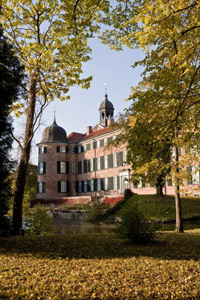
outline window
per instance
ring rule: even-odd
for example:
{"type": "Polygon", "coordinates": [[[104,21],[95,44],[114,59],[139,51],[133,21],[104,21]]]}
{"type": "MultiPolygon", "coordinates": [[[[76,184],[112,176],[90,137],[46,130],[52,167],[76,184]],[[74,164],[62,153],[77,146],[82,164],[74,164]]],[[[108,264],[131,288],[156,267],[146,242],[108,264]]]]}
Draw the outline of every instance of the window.
{"type": "Polygon", "coordinates": [[[199,170],[198,166],[192,166],[192,184],[199,184],[199,170]]]}
{"type": "Polygon", "coordinates": [[[125,151],[127,150],[123,151],[123,165],[124,165],[128,164],[126,162],[126,158],[127,152],[125,151]]]}
{"type": "Polygon", "coordinates": [[[66,193],[67,191],[67,182],[65,181],[61,181],[60,184],[61,190],[60,188],[61,193],[66,193]]]}
{"type": "Polygon", "coordinates": [[[45,183],[40,181],[39,183],[38,181],[38,193],[41,193],[39,194],[44,193],[45,189],[44,191],[44,187],[45,183]]]}
{"type": "Polygon", "coordinates": [[[90,150],[93,150],[94,146],[93,148],[93,142],[91,142],[90,145],[90,150]]]}
{"type": "Polygon", "coordinates": [[[76,188],[76,181],[72,181],[72,188],[76,188]]]}
{"type": "Polygon", "coordinates": [[[87,192],[87,180],[84,180],[84,192],[87,192]]]}
{"type": "Polygon", "coordinates": [[[83,152],[86,152],[87,146],[88,145],[84,145],[83,148],[83,152]]]}
{"type": "Polygon", "coordinates": [[[106,192],[108,189],[108,178],[105,178],[104,184],[104,188],[106,192]]]}
{"type": "Polygon", "coordinates": [[[105,155],[104,158],[104,166],[106,170],[108,167],[108,155],[105,155]]]}
{"type": "Polygon", "coordinates": [[[113,156],[113,167],[117,167],[117,153],[114,153],[113,156]]]}
{"type": "Polygon", "coordinates": [[[104,146],[108,145],[107,144],[107,138],[105,138],[104,141],[104,146]]]}
{"type": "Polygon", "coordinates": [[[73,154],[76,153],[76,147],[73,146],[72,148],[72,152],[73,154]]]}
{"type": "Polygon", "coordinates": [[[64,146],[60,146],[60,152],[62,153],[66,153],[66,147],[64,146]]]}
{"type": "Polygon", "coordinates": [[[116,139],[116,135],[114,135],[113,138],[113,140],[116,139]]]}
{"type": "Polygon", "coordinates": [[[90,187],[92,193],[94,190],[94,180],[93,178],[90,182],[90,187]]]}
{"type": "Polygon", "coordinates": [[[39,147],[39,154],[42,154],[47,152],[47,148],[43,146],[41,147],[39,147]]]}
{"type": "Polygon", "coordinates": [[[79,181],[78,184],[78,192],[82,192],[82,181],[79,181]]]}
{"type": "Polygon", "coordinates": [[[97,191],[101,191],[101,179],[99,177],[97,180],[97,191]]]}
{"type": "Polygon", "coordinates": [[[78,153],[81,153],[82,151],[82,146],[78,146],[78,153]]]}
{"type": "Polygon", "coordinates": [[[94,160],[92,159],[90,159],[90,170],[91,172],[94,171],[94,160]]]}
{"type": "Polygon", "coordinates": [[[100,170],[100,157],[97,157],[97,170],[100,170]]]}
{"type": "Polygon", "coordinates": [[[66,172],[66,162],[60,162],[60,173],[65,174],[66,172]]]}
{"type": "Polygon", "coordinates": [[[97,143],[97,148],[100,148],[100,140],[98,140],[97,143]]]}
{"type": "Polygon", "coordinates": [[[117,187],[117,176],[114,176],[113,179],[113,189],[115,190],[119,189],[117,187]]]}
{"type": "Polygon", "coordinates": [[[72,174],[76,174],[76,162],[72,162],[72,174]]]}
{"type": "Polygon", "coordinates": [[[38,173],[41,174],[45,174],[46,172],[46,162],[39,162],[38,169],[38,173]]]}
{"type": "Polygon", "coordinates": [[[78,174],[82,174],[82,161],[78,161],[78,174]]]}

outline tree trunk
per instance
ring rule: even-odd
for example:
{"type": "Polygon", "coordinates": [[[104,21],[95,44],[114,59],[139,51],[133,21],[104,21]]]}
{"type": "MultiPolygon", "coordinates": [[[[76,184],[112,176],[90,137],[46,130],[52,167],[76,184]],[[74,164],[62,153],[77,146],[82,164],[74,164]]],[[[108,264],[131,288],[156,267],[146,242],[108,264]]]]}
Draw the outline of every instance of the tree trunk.
{"type": "Polygon", "coordinates": [[[17,172],[14,200],[13,211],[13,233],[14,235],[18,235],[20,234],[20,230],[22,226],[22,206],[25,186],[27,170],[28,166],[29,159],[30,157],[31,143],[33,135],[33,126],[35,109],[36,101],[36,79],[32,78],[31,78],[29,94],[29,101],[27,115],[25,133],[23,149],[22,149],[20,161],[17,172]]]}
{"type": "MultiPolygon", "coordinates": [[[[176,227],[175,231],[178,232],[183,232],[183,226],[182,215],[181,202],[180,193],[180,189],[179,180],[180,182],[179,176],[177,176],[176,180],[177,184],[176,182],[175,198],[176,216],[176,227]]],[[[176,154],[176,163],[178,163],[179,159],[179,154],[177,145],[175,150],[176,154]]],[[[176,173],[179,174],[179,169],[177,166],[176,173]]]]}
{"type": "Polygon", "coordinates": [[[161,175],[159,175],[157,179],[156,188],[156,195],[163,196],[163,181],[164,183],[163,176],[161,175]]]}

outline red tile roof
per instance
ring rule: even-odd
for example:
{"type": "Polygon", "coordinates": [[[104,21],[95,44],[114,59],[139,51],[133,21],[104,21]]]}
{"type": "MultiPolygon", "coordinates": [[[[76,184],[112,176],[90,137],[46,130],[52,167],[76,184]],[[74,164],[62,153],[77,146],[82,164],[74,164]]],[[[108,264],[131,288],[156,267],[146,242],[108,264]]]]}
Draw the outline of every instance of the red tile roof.
{"type": "Polygon", "coordinates": [[[85,135],[81,140],[81,142],[89,139],[94,138],[96,137],[110,132],[113,131],[110,127],[108,127],[95,131],[88,135],[85,135]]]}
{"type": "Polygon", "coordinates": [[[69,142],[73,144],[74,143],[76,143],[85,136],[85,134],[74,132],[71,133],[71,134],[66,137],[68,138],[69,142]]]}

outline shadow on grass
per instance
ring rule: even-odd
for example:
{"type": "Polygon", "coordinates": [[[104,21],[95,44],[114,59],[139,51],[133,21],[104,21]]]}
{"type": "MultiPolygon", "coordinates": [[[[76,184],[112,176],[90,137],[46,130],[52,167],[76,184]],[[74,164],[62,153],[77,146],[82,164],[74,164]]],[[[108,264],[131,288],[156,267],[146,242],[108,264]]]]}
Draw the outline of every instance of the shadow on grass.
{"type": "Polygon", "coordinates": [[[8,254],[6,255],[21,254],[33,255],[41,258],[62,258],[91,259],[122,258],[143,256],[156,258],[177,260],[184,259],[188,260],[191,259],[198,260],[200,257],[200,234],[190,234],[186,233],[182,234],[170,233],[158,233],[154,241],[145,245],[134,245],[127,241],[119,239],[113,234],[107,234],[63,235],[39,236],[12,237],[8,238],[0,238],[0,254],[8,254]]]}

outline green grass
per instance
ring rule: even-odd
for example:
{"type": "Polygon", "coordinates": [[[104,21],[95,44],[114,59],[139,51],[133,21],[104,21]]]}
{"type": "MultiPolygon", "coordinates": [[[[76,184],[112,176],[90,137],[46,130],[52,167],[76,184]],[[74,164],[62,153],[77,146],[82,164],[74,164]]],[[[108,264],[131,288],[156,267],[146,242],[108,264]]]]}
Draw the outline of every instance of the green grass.
{"type": "Polygon", "coordinates": [[[183,234],[169,233],[158,233],[154,242],[147,245],[132,245],[127,241],[120,240],[113,234],[105,234],[37,236],[13,237],[0,239],[0,299],[36,299],[125,299],[200,299],[200,229],[183,234]]]}
{"type": "MultiPolygon", "coordinates": [[[[128,208],[134,203],[132,202],[137,202],[139,207],[146,217],[147,218],[153,220],[164,220],[175,219],[175,203],[174,196],[163,196],[163,197],[155,195],[134,195],[129,199],[128,199],[123,208],[116,213],[115,216],[120,216],[123,209],[128,208]]],[[[182,207],[183,217],[185,218],[189,218],[193,217],[200,216],[200,198],[198,197],[184,197],[186,198],[182,198],[182,207]]]]}

